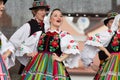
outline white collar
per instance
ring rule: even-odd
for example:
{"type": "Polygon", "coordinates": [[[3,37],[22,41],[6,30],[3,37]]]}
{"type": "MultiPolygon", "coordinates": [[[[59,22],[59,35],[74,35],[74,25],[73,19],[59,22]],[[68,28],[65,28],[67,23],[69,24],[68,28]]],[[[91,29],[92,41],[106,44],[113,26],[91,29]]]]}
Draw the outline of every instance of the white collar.
{"type": "Polygon", "coordinates": [[[53,30],[52,31],[49,27],[47,31],[60,33],[62,30],[58,28],[59,29],[53,30]]]}

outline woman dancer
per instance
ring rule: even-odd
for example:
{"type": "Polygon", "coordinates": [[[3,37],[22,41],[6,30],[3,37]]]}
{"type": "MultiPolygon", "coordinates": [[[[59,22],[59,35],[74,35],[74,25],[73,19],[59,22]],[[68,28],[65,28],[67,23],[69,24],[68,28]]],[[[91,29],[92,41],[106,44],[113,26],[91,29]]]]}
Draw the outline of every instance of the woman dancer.
{"type": "Polygon", "coordinates": [[[60,30],[60,26],[61,26],[63,20],[63,16],[61,10],[59,9],[54,9],[49,16],[50,16],[48,20],[49,20],[50,24],[50,29],[45,33],[40,34],[42,33],[40,31],[35,33],[27,40],[21,46],[21,52],[20,50],[21,56],[27,53],[26,55],[30,56],[31,55],[33,57],[31,61],[29,63],[24,70],[23,74],[22,75],[21,80],[56,80],[71,80],[69,75],[64,65],[63,60],[68,65],[66,66],[73,68],[73,67],[77,67],[79,66],[78,62],[79,56],[79,52],[77,44],[69,33],[65,31],[60,30]],[[33,52],[37,52],[35,51],[39,52],[34,56],[32,53],[33,52]]]}

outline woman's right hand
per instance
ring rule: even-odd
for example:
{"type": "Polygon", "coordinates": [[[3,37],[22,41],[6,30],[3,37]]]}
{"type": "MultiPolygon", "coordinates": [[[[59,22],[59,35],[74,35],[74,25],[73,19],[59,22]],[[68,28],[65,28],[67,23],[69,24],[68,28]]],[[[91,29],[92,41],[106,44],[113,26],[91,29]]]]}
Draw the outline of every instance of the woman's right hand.
{"type": "Polygon", "coordinates": [[[111,54],[107,57],[106,61],[107,60],[111,59],[112,55],[111,54]]]}
{"type": "Polygon", "coordinates": [[[111,56],[110,52],[104,47],[102,46],[100,47],[98,48],[106,53],[105,54],[108,56],[109,59],[111,56]]]}

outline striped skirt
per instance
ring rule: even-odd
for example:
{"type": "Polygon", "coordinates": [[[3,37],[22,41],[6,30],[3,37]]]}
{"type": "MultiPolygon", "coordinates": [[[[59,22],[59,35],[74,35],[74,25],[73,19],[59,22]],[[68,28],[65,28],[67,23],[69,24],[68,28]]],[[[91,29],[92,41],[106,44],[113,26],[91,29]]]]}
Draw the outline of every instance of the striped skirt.
{"type": "Polygon", "coordinates": [[[65,67],[63,63],[62,62],[54,61],[52,59],[52,54],[48,53],[41,53],[37,54],[34,58],[33,57],[25,68],[22,74],[21,79],[22,80],[71,80],[68,73],[67,72],[65,67]]]}
{"type": "Polygon", "coordinates": [[[97,73],[94,78],[94,80],[120,80],[120,53],[113,53],[113,54],[111,58],[112,59],[108,59],[110,60],[104,62],[100,67],[97,73]]]}
{"type": "Polygon", "coordinates": [[[10,80],[10,75],[9,77],[8,69],[7,69],[5,64],[4,61],[0,55],[0,80],[10,80]]]}

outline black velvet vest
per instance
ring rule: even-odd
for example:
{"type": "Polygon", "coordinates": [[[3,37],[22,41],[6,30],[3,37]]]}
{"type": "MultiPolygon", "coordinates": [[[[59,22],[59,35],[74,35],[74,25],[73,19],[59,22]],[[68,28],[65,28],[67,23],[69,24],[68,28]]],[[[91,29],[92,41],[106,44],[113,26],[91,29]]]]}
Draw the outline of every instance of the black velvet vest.
{"type": "Polygon", "coordinates": [[[42,31],[44,33],[45,32],[44,25],[44,23],[42,27],[35,19],[31,19],[31,20],[27,22],[30,24],[30,30],[31,28],[30,35],[30,36],[34,33],[38,31],[42,31]]]}
{"type": "MultiPolygon", "coordinates": [[[[112,44],[114,37],[115,35],[116,37],[116,31],[115,33],[111,39],[111,40],[107,47],[105,48],[111,53],[116,52],[120,52],[120,43],[119,43],[117,48],[119,49],[116,51],[113,49],[112,44]]],[[[105,60],[108,56],[103,52],[105,51],[99,51],[99,59],[101,60],[105,60]]],[[[120,39],[117,40],[120,41],[120,39]]]]}
{"type": "Polygon", "coordinates": [[[49,54],[55,53],[59,56],[62,54],[60,45],[60,41],[59,34],[55,32],[46,32],[48,33],[43,33],[40,38],[38,44],[38,52],[46,52],[51,53],[49,54]]]}

